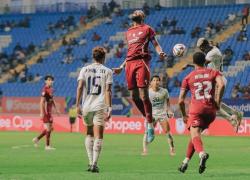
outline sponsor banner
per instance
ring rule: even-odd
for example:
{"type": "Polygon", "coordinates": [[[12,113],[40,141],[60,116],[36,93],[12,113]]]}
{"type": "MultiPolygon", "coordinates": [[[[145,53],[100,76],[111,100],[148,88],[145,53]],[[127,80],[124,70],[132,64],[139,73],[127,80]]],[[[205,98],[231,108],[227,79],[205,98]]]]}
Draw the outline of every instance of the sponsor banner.
{"type": "MultiPolygon", "coordinates": [[[[2,102],[2,112],[5,113],[32,114],[39,114],[40,112],[40,97],[3,97],[2,102]]],[[[55,98],[56,105],[61,114],[65,112],[66,105],[65,100],[63,97],[62,97],[55,97],[55,98]]]]}
{"type": "Polygon", "coordinates": [[[115,115],[127,115],[130,111],[131,106],[128,100],[124,98],[113,98],[112,101],[112,114],[115,115]]]}
{"type": "MultiPolygon", "coordinates": [[[[0,131],[41,131],[43,128],[43,123],[40,118],[39,116],[31,116],[11,115],[1,115],[0,118],[0,131]]],[[[53,117],[53,125],[54,131],[59,132],[70,132],[71,128],[68,116],[60,116],[56,117],[53,117]]],[[[75,132],[79,132],[79,126],[78,128],[79,122],[77,121],[72,127],[72,131],[75,132]]]]}
{"type": "Polygon", "coordinates": [[[250,100],[248,99],[223,99],[223,103],[224,102],[231,107],[240,111],[244,112],[244,116],[246,117],[250,117],[250,100]]]}
{"type": "MultiPolygon", "coordinates": [[[[9,115],[0,115],[0,131],[41,131],[43,128],[43,124],[38,116],[31,116],[9,115]]],[[[135,117],[130,118],[122,116],[114,116],[110,121],[105,123],[105,133],[110,134],[143,134],[145,131],[145,123],[143,118],[135,117]]],[[[205,135],[223,136],[250,136],[250,119],[244,119],[241,126],[239,128],[238,134],[235,133],[233,128],[228,121],[221,119],[216,119],[207,130],[203,131],[205,135]]],[[[56,132],[71,132],[71,127],[68,116],[62,116],[54,117],[53,127],[56,132]]],[[[188,135],[189,133],[186,127],[181,118],[171,119],[169,121],[171,129],[172,134],[177,135],[188,135]]],[[[86,128],[82,120],[76,119],[75,123],[72,127],[72,132],[85,132],[86,128]]],[[[155,133],[158,134],[164,134],[164,133],[158,122],[155,128],[155,133]]]]}

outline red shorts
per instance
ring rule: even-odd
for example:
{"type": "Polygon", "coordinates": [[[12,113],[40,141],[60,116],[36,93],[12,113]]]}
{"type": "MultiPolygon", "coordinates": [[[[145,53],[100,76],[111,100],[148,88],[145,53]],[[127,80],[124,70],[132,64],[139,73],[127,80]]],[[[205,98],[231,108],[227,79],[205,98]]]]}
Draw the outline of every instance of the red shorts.
{"type": "Polygon", "coordinates": [[[148,87],[150,80],[150,76],[149,61],[145,61],[142,59],[139,59],[135,60],[128,61],[127,60],[125,69],[126,75],[127,85],[129,90],[131,90],[137,88],[141,88],[148,87]]]}
{"type": "Polygon", "coordinates": [[[205,129],[207,129],[211,123],[215,120],[216,114],[216,112],[212,112],[208,114],[189,114],[188,123],[188,128],[189,130],[191,126],[194,127],[199,127],[204,130],[205,129]]]}
{"type": "Polygon", "coordinates": [[[42,118],[43,123],[52,123],[53,122],[53,118],[51,114],[47,114],[43,116],[45,117],[42,118]]]}

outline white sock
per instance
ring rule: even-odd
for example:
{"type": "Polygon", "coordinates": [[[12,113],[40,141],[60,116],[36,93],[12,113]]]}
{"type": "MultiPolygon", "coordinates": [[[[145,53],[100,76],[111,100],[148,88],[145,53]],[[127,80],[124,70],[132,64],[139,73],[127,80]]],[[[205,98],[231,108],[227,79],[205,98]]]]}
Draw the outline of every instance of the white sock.
{"type": "Polygon", "coordinates": [[[149,129],[153,129],[154,128],[153,123],[148,123],[148,127],[149,129]]]}
{"type": "Polygon", "coordinates": [[[146,152],[147,150],[147,144],[148,146],[147,139],[147,134],[144,134],[143,141],[143,152],[146,152]]]}
{"type": "Polygon", "coordinates": [[[186,157],[183,161],[183,163],[187,164],[188,163],[190,159],[186,157]]]}
{"type": "Polygon", "coordinates": [[[94,140],[93,153],[93,165],[97,165],[97,164],[101,150],[102,149],[103,139],[96,139],[94,140]]]}
{"type": "Polygon", "coordinates": [[[200,159],[205,152],[203,151],[202,150],[199,154],[200,159]]]}
{"type": "Polygon", "coordinates": [[[85,146],[87,153],[89,161],[89,165],[92,165],[93,163],[93,149],[94,141],[94,137],[92,137],[88,135],[87,135],[85,139],[85,146]]]}

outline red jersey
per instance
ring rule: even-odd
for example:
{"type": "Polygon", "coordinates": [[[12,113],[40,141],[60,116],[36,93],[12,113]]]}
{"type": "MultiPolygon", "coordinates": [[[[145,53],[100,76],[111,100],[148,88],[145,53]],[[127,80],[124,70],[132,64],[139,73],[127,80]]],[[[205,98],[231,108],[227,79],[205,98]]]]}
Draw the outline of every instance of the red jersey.
{"type": "Polygon", "coordinates": [[[155,32],[149,25],[143,24],[137,26],[129,28],[125,35],[126,35],[127,44],[128,46],[128,50],[126,59],[127,61],[131,60],[140,59],[150,60],[151,58],[148,47],[149,45],[149,41],[151,41],[155,35],[155,32]]]}
{"type": "Polygon", "coordinates": [[[44,86],[42,90],[42,92],[41,96],[45,98],[46,103],[45,105],[46,111],[44,109],[44,113],[45,112],[47,112],[48,115],[51,115],[52,114],[53,98],[53,89],[51,87],[45,86],[44,86]]]}
{"type": "Polygon", "coordinates": [[[215,85],[216,81],[215,80],[217,76],[221,76],[221,72],[212,69],[204,68],[198,68],[185,77],[182,83],[181,89],[190,90],[191,92],[191,103],[189,107],[189,113],[192,114],[203,114],[203,113],[211,110],[212,111],[216,111],[215,102],[214,104],[215,85]]]}

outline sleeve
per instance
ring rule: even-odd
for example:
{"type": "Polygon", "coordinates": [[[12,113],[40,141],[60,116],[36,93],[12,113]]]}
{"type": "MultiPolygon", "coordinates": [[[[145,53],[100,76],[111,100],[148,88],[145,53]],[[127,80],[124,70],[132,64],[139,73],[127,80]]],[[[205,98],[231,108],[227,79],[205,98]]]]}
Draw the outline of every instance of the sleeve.
{"type": "Polygon", "coordinates": [[[149,39],[151,40],[155,37],[156,33],[155,32],[152,28],[153,27],[149,27],[149,39]]]}
{"type": "Polygon", "coordinates": [[[182,82],[181,89],[185,90],[189,90],[188,78],[186,78],[188,77],[184,78],[182,82]]]}
{"type": "Polygon", "coordinates": [[[167,89],[165,89],[165,98],[168,99],[169,99],[169,93],[167,89]]]}
{"type": "Polygon", "coordinates": [[[109,70],[107,74],[106,84],[112,84],[113,82],[113,74],[112,70],[109,70]]]}
{"type": "Polygon", "coordinates": [[[214,77],[216,78],[218,76],[222,76],[222,73],[220,71],[214,70],[214,77]]]}
{"type": "Polygon", "coordinates": [[[205,58],[207,59],[205,60],[211,62],[213,58],[213,56],[211,52],[212,51],[208,52],[205,58]]]}
{"type": "Polygon", "coordinates": [[[43,88],[41,94],[42,97],[45,97],[47,93],[46,88],[43,88]]]}
{"type": "Polygon", "coordinates": [[[84,80],[84,69],[86,68],[82,68],[79,74],[77,81],[82,80],[84,80]]]}

